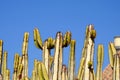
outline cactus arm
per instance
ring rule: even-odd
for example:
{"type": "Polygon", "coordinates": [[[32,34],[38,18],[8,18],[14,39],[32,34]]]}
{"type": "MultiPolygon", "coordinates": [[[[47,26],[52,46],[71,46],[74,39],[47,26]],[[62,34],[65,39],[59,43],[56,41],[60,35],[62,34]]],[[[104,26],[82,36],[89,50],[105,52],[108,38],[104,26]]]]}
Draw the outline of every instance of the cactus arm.
{"type": "Polygon", "coordinates": [[[99,44],[101,45],[98,45],[98,49],[97,58],[97,69],[96,80],[102,80],[102,69],[103,57],[104,54],[103,45],[99,44]]]}
{"type": "Polygon", "coordinates": [[[60,72],[59,69],[60,71],[60,66],[62,66],[62,62],[61,63],[59,60],[61,59],[61,61],[62,61],[62,34],[61,32],[58,32],[56,36],[55,47],[54,60],[53,73],[53,80],[58,80],[59,77],[60,79],[59,75],[60,77],[59,72],[60,72]]]}
{"type": "Polygon", "coordinates": [[[113,64],[114,66],[113,61],[113,54],[110,47],[110,43],[108,46],[109,55],[109,59],[111,67],[113,68],[113,64]]]}
{"type": "Polygon", "coordinates": [[[42,44],[42,40],[38,29],[36,27],[33,32],[34,36],[34,43],[37,48],[42,50],[42,46],[43,48],[42,44]]]}
{"type": "Polygon", "coordinates": [[[47,39],[48,43],[47,44],[47,48],[49,49],[53,49],[55,45],[55,41],[56,40],[52,39],[52,37],[51,37],[47,39]]]}
{"type": "Polygon", "coordinates": [[[75,40],[71,40],[70,48],[70,52],[69,65],[68,69],[69,69],[68,79],[71,80],[75,79],[74,78],[74,73],[75,61],[75,44],[76,44],[75,40]]]}
{"type": "Polygon", "coordinates": [[[66,47],[70,44],[71,40],[71,32],[69,31],[67,31],[64,36],[62,46],[65,47],[66,47]]]}
{"type": "Polygon", "coordinates": [[[116,54],[116,51],[113,43],[111,42],[110,42],[108,47],[109,51],[109,58],[111,67],[113,68],[114,63],[113,62],[113,55],[116,54]]]}

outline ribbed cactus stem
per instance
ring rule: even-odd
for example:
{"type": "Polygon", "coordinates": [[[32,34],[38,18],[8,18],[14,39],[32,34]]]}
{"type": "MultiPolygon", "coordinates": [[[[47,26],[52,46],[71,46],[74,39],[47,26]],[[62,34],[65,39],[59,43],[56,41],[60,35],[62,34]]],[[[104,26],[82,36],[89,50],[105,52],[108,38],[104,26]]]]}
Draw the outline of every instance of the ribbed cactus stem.
{"type": "Polygon", "coordinates": [[[39,66],[38,65],[38,60],[36,58],[34,61],[34,70],[32,70],[36,73],[34,73],[35,77],[36,80],[39,78],[38,75],[39,68],[38,70],[39,66]]]}
{"type": "Polygon", "coordinates": [[[66,71],[66,66],[64,64],[62,67],[62,80],[66,80],[66,76],[67,74],[66,73],[67,69],[66,71]]]}
{"type": "Polygon", "coordinates": [[[12,78],[12,80],[17,80],[17,72],[14,72],[12,78]]]}
{"type": "Polygon", "coordinates": [[[98,48],[97,59],[97,69],[96,80],[102,80],[102,66],[104,54],[103,45],[101,43],[99,46],[98,44],[98,48]]]}
{"type": "Polygon", "coordinates": [[[111,67],[113,68],[114,63],[113,58],[114,60],[113,55],[116,54],[116,50],[113,43],[111,42],[110,42],[108,47],[109,51],[109,58],[111,67]]]}
{"type": "Polygon", "coordinates": [[[70,55],[69,60],[68,73],[68,80],[73,80],[74,79],[74,75],[75,65],[75,47],[76,41],[75,40],[71,40],[70,47],[70,55]]]}
{"type": "Polygon", "coordinates": [[[2,71],[3,79],[5,79],[6,75],[7,63],[7,52],[5,51],[3,55],[2,67],[2,71]]]}
{"type": "Polygon", "coordinates": [[[36,73],[34,69],[32,72],[32,76],[31,80],[36,80],[36,73]]]}
{"type": "Polygon", "coordinates": [[[29,80],[29,78],[27,77],[25,77],[21,80],[29,80]]]}
{"type": "Polygon", "coordinates": [[[52,39],[52,37],[50,37],[46,40],[48,41],[47,46],[48,49],[53,49],[55,45],[55,41],[56,40],[52,39]]]}
{"type": "Polygon", "coordinates": [[[5,72],[6,74],[5,79],[3,80],[10,80],[10,72],[7,68],[5,72]]]}
{"type": "MultiPolygon", "coordinates": [[[[44,80],[43,72],[42,69],[42,65],[40,61],[38,64],[38,76],[39,80],[44,80]]],[[[36,78],[37,78],[37,77],[36,76],[36,78]]]]}
{"type": "Polygon", "coordinates": [[[17,52],[14,57],[14,67],[13,78],[12,76],[13,80],[17,80],[17,75],[19,63],[19,54],[17,52]]]}
{"type": "Polygon", "coordinates": [[[53,80],[61,80],[61,74],[62,70],[61,72],[62,68],[62,33],[60,32],[58,32],[56,36],[55,47],[54,60],[53,74],[53,80]]]}
{"type": "Polygon", "coordinates": [[[44,63],[41,62],[42,69],[42,73],[44,78],[44,80],[49,80],[46,68],[44,64],[44,63]]]}
{"type": "Polygon", "coordinates": [[[27,77],[28,75],[28,47],[29,33],[27,32],[25,32],[23,41],[22,52],[22,60],[23,68],[22,77],[27,77]]]}
{"type": "Polygon", "coordinates": [[[47,71],[47,75],[49,72],[49,57],[50,51],[47,47],[48,42],[47,39],[44,43],[43,48],[43,62],[45,65],[47,71]]]}
{"type": "Polygon", "coordinates": [[[114,61],[113,74],[113,80],[120,80],[120,69],[119,68],[120,66],[118,65],[120,65],[119,61],[120,63],[119,59],[119,55],[117,54],[115,54],[114,57],[114,61]]]}
{"type": "Polygon", "coordinates": [[[34,36],[34,43],[37,48],[42,50],[43,49],[42,40],[38,29],[36,27],[33,32],[34,36]]]}
{"type": "Polygon", "coordinates": [[[2,65],[2,60],[3,48],[3,42],[4,41],[0,40],[0,73],[1,75],[2,65]]]}
{"type": "Polygon", "coordinates": [[[22,76],[23,68],[23,64],[21,64],[18,66],[17,75],[17,80],[24,78],[22,76]]]}
{"type": "Polygon", "coordinates": [[[89,25],[87,29],[86,40],[87,40],[87,44],[86,48],[87,46],[86,51],[86,57],[84,58],[86,58],[85,62],[85,66],[84,71],[85,69],[84,74],[84,80],[91,80],[91,77],[93,77],[92,74],[93,76],[93,71],[90,70],[93,70],[93,59],[94,47],[94,39],[96,35],[96,32],[92,30],[94,30],[93,25],[89,25]],[[88,64],[91,63],[92,63],[92,64],[88,64]]]}
{"type": "Polygon", "coordinates": [[[117,59],[116,70],[116,80],[120,80],[120,59],[119,54],[117,54],[117,58],[116,61],[117,59]]]}
{"type": "Polygon", "coordinates": [[[19,54],[17,52],[14,57],[14,72],[17,72],[17,70],[19,63],[19,54]]]}
{"type": "Polygon", "coordinates": [[[83,78],[84,67],[85,59],[86,58],[82,57],[81,60],[79,67],[78,74],[77,78],[79,79],[77,80],[82,80],[83,78]]]}
{"type": "Polygon", "coordinates": [[[70,44],[71,40],[71,32],[69,31],[67,31],[64,36],[62,46],[65,47],[66,47],[70,44]]]}

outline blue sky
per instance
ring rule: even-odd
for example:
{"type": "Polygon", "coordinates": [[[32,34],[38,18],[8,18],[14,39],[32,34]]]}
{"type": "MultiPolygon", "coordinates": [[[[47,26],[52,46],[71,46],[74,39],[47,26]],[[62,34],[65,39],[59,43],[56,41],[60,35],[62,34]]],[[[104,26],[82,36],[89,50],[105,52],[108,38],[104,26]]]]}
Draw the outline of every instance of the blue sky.
{"type": "MultiPolygon", "coordinates": [[[[116,1],[109,0],[99,1],[81,1],[83,0],[75,1],[44,1],[36,0],[32,1],[22,0],[18,1],[12,0],[8,1],[3,0],[5,1],[0,0],[0,37],[4,42],[4,50],[8,51],[8,67],[11,71],[12,74],[13,72],[13,63],[14,55],[17,51],[21,56],[22,52],[22,44],[24,32],[28,32],[30,33],[29,44],[29,48],[28,52],[29,58],[29,75],[30,77],[32,72],[33,66],[33,62],[35,58],[41,61],[42,51],[36,48],[33,41],[33,30],[35,27],[39,28],[41,35],[43,41],[49,37],[51,37],[55,38],[56,33],[59,31],[63,32],[63,34],[68,30],[72,32],[72,39],[75,39],[77,44],[76,45],[76,72],[78,71],[79,63],[79,61],[81,57],[82,48],[84,43],[85,32],[86,26],[90,24],[94,24],[94,28],[95,28],[97,32],[97,36],[95,40],[95,56],[94,54],[95,66],[96,64],[96,60],[97,48],[98,44],[103,44],[104,46],[104,58],[103,69],[109,64],[108,51],[108,43],[113,40],[115,35],[120,35],[120,25],[119,27],[120,19],[120,4],[119,6],[120,1],[116,0],[116,1]]],[[[64,49],[64,61],[63,63],[67,65],[68,64],[69,48],[70,47],[68,47],[64,49]]],[[[96,66],[95,69],[96,71],[96,66]]]]}

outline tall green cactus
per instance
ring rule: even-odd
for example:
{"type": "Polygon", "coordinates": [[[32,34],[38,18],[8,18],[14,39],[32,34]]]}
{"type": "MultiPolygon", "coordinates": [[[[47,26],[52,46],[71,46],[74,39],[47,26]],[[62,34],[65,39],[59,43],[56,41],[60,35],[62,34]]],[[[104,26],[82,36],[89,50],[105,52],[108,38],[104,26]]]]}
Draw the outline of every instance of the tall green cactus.
{"type": "Polygon", "coordinates": [[[25,32],[23,41],[22,50],[22,61],[23,67],[22,78],[29,76],[28,75],[28,45],[29,37],[29,33],[27,32],[25,32]]]}
{"type": "Polygon", "coordinates": [[[3,80],[5,80],[7,67],[7,54],[9,54],[5,51],[3,55],[2,68],[2,70],[3,80]]]}
{"type": "Polygon", "coordinates": [[[76,41],[75,40],[71,40],[70,47],[70,55],[69,60],[68,73],[68,80],[73,80],[74,78],[75,65],[75,49],[76,41]]]}
{"type": "Polygon", "coordinates": [[[19,54],[17,52],[14,57],[14,69],[13,76],[13,80],[16,80],[17,78],[17,73],[19,60],[19,54]]]}
{"type": "Polygon", "coordinates": [[[86,48],[86,56],[85,56],[85,68],[84,68],[84,78],[83,78],[84,80],[91,80],[92,79],[93,80],[92,78],[94,78],[92,75],[93,75],[93,71],[90,70],[93,70],[93,53],[94,53],[94,40],[96,36],[96,33],[95,30],[94,30],[93,25],[89,25],[86,31],[86,41],[87,41],[87,46],[86,46],[87,48],[86,48]],[[92,78],[91,78],[92,77],[92,78]]]}
{"type": "Polygon", "coordinates": [[[102,44],[100,44],[99,46],[98,44],[98,48],[97,59],[97,67],[96,80],[102,80],[102,66],[104,54],[104,49],[102,44]]]}
{"type": "Polygon", "coordinates": [[[115,80],[116,76],[115,78],[116,74],[115,67],[117,66],[114,66],[114,62],[117,62],[115,61],[117,60],[112,57],[116,54],[116,50],[113,43],[111,41],[108,46],[109,52],[109,56],[110,64],[113,69],[113,80],[115,80]]]}
{"type": "Polygon", "coordinates": [[[60,32],[59,31],[56,35],[55,47],[54,60],[53,74],[53,80],[61,80],[62,75],[61,77],[62,67],[62,33],[60,32]]]}
{"type": "Polygon", "coordinates": [[[120,68],[119,64],[120,66],[119,54],[116,50],[115,45],[114,47],[114,43],[110,42],[108,47],[109,49],[109,57],[111,66],[113,69],[113,80],[120,80],[120,71],[119,66],[120,68]]]}

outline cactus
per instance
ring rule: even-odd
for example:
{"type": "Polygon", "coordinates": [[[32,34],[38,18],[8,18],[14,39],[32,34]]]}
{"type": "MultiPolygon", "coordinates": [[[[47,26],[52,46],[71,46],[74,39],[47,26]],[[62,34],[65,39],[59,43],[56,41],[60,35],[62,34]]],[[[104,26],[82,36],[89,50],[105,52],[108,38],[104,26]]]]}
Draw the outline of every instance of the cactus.
{"type": "MultiPolygon", "coordinates": [[[[51,37],[47,38],[43,43],[38,29],[36,27],[33,32],[34,36],[34,43],[37,48],[42,50],[42,61],[38,61],[36,58],[34,61],[34,69],[33,69],[31,78],[28,77],[28,45],[29,33],[25,32],[23,41],[22,50],[22,56],[21,56],[17,53],[15,54],[14,61],[14,65],[13,80],[102,80],[102,68],[104,51],[103,46],[102,44],[98,45],[97,62],[97,67],[96,76],[95,74],[93,65],[94,65],[93,61],[94,51],[94,44],[96,36],[96,31],[93,26],[94,25],[88,25],[86,29],[86,32],[84,44],[82,51],[82,53],[79,67],[77,76],[76,74],[75,76],[75,49],[76,41],[71,39],[71,35],[72,35],[70,31],[67,31],[63,37],[61,32],[59,32],[56,34],[56,38],[54,39],[51,37]],[[63,49],[69,46],[70,43],[69,65],[63,65],[63,49]],[[54,49],[54,56],[51,55],[51,49],[54,49]]],[[[108,47],[109,49],[109,56],[110,64],[113,70],[113,80],[120,80],[120,71],[119,67],[120,63],[120,53],[119,46],[117,46],[116,48],[115,43],[110,42],[108,47]]],[[[4,41],[0,40],[0,79],[3,78],[3,80],[9,80],[10,78],[10,72],[8,68],[7,67],[7,52],[4,52],[4,55],[3,52],[3,42],[4,41]],[[2,67],[2,71],[1,73],[1,69],[2,67]],[[3,55],[2,57],[2,53],[3,55]]],[[[118,42],[119,42],[118,38],[117,41],[118,42]]]]}
{"type": "Polygon", "coordinates": [[[17,74],[19,62],[19,54],[17,52],[14,57],[14,69],[13,76],[13,80],[16,80],[17,78],[17,74]]]}
{"type": "MultiPolygon", "coordinates": [[[[94,40],[96,36],[96,32],[94,30],[93,25],[89,25],[86,30],[86,41],[87,45],[86,43],[86,49],[85,62],[84,74],[84,78],[82,79],[87,80],[91,80],[92,74],[93,76],[93,71],[90,70],[93,70],[93,59],[94,47],[94,40]],[[90,64],[91,62],[92,64],[90,64]]],[[[92,80],[93,80],[93,79],[92,78],[92,80]]]]}
{"type": "Polygon", "coordinates": [[[71,40],[71,32],[69,31],[67,31],[64,36],[62,46],[65,47],[66,47],[70,44],[71,40]]]}
{"type": "Polygon", "coordinates": [[[68,80],[73,80],[74,78],[74,72],[75,68],[74,70],[75,66],[75,47],[76,41],[75,40],[71,40],[70,49],[70,54],[69,63],[68,72],[69,70],[68,76],[68,80]]]}
{"type": "Polygon", "coordinates": [[[9,54],[5,51],[3,55],[2,67],[2,71],[3,79],[5,80],[7,67],[7,54],[9,54]]]}
{"type": "Polygon", "coordinates": [[[42,50],[43,46],[42,45],[42,40],[38,29],[36,27],[33,32],[34,36],[34,43],[36,47],[42,50]]]}
{"type": "Polygon", "coordinates": [[[25,32],[23,41],[22,52],[22,61],[23,67],[22,78],[25,77],[29,76],[28,75],[28,47],[29,33],[27,32],[25,32]]]}
{"type": "Polygon", "coordinates": [[[113,55],[117,54],[116,53],[116,50],[113,43],[111,42],[110,42],[108,47],[109,53],[109,58],[111,67],[113,68],[114,63],[112,62],[114,62],[113,59],[113,55]]]}
{"type": "Polygon", "coordinates": [[[10,72],[7,68],[5,72],[6,73],[5,78],[4,80],[10,80],[10,72]]]}
{"type": "Polygon", "coordinates": [[[110,64],[113,69],[113,80],[120,80],[120,71],[119,67],[120,63],[119,56],[119,50],[118,53],[113,43],[111,42],[110,42],[108,47],[109,49],[109,54],[110,64]]]}
{"type": "Polygon", "coordinates": [[[67,70],[66,65],[63,65],[62,68],[62,80],[69,80],[65,77],[67,76],[67,71],[66,73],[67,70]]]}
{"type": "Polygon", "coordinates": [[[97,59],[97,67],[96,80],[102,80],[102,66],[104,53],[103,46],[101,43],[99,46],[98,44],[98,48],[97,59]]]}
{"type": "Polygon", "coordinates": [[[77,80],[83,80],[83,76],[84,68],[85,59],[86,58],[82,57],[79,68],[78,74],[77,78],[79,79],[77,80]]]}
{"type": "Polygon", "coordinates": [[[3,48],[3,42],[4,41],[0,40],[0,75],[1,73],[2,64],[2,60],[3,48]]]}
{"type": "Polygon", "coordinates": [[[53,80],[57,80],[61,79],[61,75],[62,65],[62,33],[60,32],[58,32],[56,36],[55,47],[54,61],[53,74],[53,80]]]}

